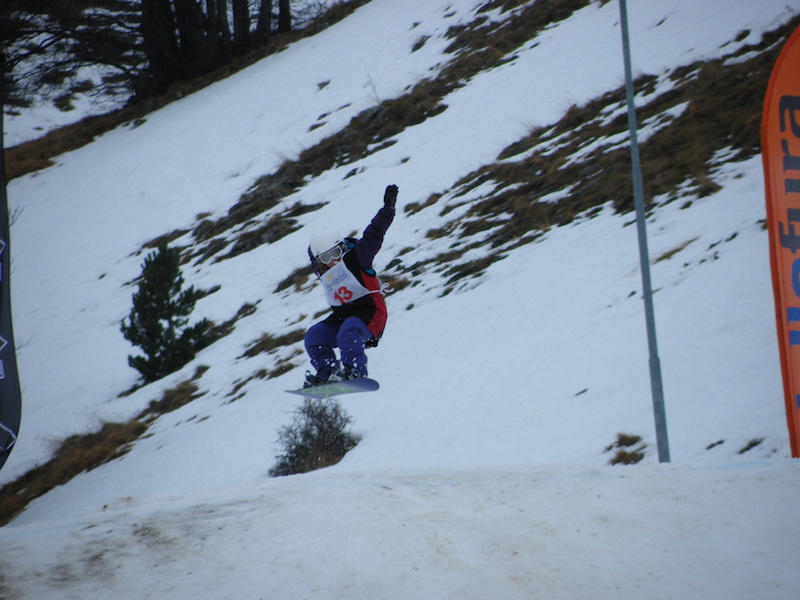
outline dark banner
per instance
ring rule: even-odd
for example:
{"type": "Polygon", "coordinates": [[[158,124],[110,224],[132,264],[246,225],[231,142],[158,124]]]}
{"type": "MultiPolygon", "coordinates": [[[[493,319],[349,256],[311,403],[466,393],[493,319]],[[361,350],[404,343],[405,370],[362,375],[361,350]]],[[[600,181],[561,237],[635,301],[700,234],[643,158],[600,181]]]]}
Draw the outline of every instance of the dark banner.
{"type": "MultiPolygon", "coordinates": [[[[0,469],[4,465],[17,439],[21,417],[21,396],[13,337],[11,312],[9,234],[10,225],[6,184],[3,143],[0,143],[0,218],[2,222],[0,226],[0,469]]],[[[0,113],[0,141],[3,141],[3,119],[0,113]]],[[[2,88],[0,89],[0,108],[3,100],[2,88]]]]}

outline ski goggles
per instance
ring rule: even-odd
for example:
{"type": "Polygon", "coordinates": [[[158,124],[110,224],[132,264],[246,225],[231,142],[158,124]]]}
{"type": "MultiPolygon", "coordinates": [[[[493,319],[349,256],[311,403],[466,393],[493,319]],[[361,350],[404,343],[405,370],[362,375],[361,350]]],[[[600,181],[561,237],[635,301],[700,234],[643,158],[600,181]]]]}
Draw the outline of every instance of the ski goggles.
{"type": "Polygon", "coordinates": [[[317,261],[323,264],[327,265],[334,261],[337,261],[341,259],[343,255],[343,244],[338,244],[332,248],[328,250],[323,252],[316,256],[317,261]]]}

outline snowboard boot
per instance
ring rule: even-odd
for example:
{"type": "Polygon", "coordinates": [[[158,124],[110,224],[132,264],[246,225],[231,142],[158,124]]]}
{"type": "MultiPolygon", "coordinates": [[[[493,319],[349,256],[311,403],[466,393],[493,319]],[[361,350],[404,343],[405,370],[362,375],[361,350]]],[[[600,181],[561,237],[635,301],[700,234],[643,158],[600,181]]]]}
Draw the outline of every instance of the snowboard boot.
{"type": "Polygon", "coordinates": [[[360,378],[366,375],[362,375],[358,368],[352,366],[344,368],[344,372],[347,379],[356,379],[360,378]]]}
{"type": "Polygon", "coordinates": [[[333,372],[328,379],[327,383],[341,382],[359,378],[361,375],[357,368],[345,366],[344,367],[333,372]]]}
{"type": "Polygon", "coordinates": [[[336,369],[332,371],[325,371],[321,370],[314,374],[307,370],[303,387],[305,388],[345,381],[362,377],[361,373],[357,368],[345,366],[346,367],[336,369]]]}
{"type": "Polygon", "coordinates": [[[306,371],[306,374],[303,388],[318,386],[342,380],[338,374],[342,371],[340,362],[338,361],[333,361],[329,364],[326,362],[318,369],[316,374],[312,374],[310,371],[306,371]]]}
{"type": "Polygon", "coordinates": [[[314,387],[325,383],[325,381],[320,378],[318,374],[314,374],[309,371],[306,371],[305,376],[303,387],[304,388],[314,387]]]}

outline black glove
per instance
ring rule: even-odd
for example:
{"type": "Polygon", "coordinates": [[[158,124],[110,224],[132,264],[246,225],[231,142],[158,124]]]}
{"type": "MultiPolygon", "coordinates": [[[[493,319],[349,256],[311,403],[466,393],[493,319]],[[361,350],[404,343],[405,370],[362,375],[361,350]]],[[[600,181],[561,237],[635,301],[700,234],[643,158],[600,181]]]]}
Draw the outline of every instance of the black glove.
{"type": "Polygon", "coordinates": [[[386,207],[394,209],[396,204],[398,189],[397,185],[388,185],[385,191],[384,200],[384,204],[386,207]]]}

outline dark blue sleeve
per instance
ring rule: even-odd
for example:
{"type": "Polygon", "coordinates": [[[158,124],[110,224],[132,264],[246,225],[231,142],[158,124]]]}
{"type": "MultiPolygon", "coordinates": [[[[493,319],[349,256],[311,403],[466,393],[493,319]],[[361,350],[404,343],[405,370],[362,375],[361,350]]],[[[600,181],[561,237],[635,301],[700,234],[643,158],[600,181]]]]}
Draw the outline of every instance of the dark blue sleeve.
{"type": "Polygon", "coordinates": [[[355,248],[356,256],[361,267],[366,270],[371,269],[374,258],[382,246],[385,234],[394,219],[395,213],[395,209],[384,206],[378,212],[367,227],[361,239],[357,241],[355,248]]]}

